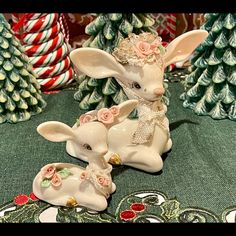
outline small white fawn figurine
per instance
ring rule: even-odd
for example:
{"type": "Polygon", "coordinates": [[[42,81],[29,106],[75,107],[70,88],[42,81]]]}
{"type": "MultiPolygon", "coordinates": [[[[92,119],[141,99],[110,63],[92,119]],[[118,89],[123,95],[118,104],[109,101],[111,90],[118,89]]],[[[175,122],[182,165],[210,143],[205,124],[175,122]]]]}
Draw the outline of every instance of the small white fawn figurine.
{"type": "Polygon", "coordinates": [[[79,156],[83,156],[88,161],[88,165],[85,169],[77,165],[64,163],[54,163],[44,166],[36,176],[33,182],[33,193],[40,199],[54,205],[65,206],[83,206],[96,211],[104,211],[107,207],[107,198],[117,189],[111,177],[112,166],[105,161],[104,156],[108,152],[107,140],[108,130],[114,125],[123,121],[138,104],[138,100],[129,100],[110,108],[103,108],[97,111],[96,110],[88,112],[80,116],[79,123],[72,128],[62,122],[52,121],[44,122],[38,126],[37,131],[46,139],[53,142],[60,142],[70,140],[76,144],[76,151],[79,156]]]}
{"type": "MultiPolygon", "coordinates": [[[[150,33],[143,33],[139,35],[130,34],[129,37],[121,41],[118,47],[114,50],[113,55],[99,49],[91,48],[82,48],[73,50],[70,55],[72,61],[79,71],[93,78],[99,79],[107,77],[114,77],[123,88],[130,100],[136,98],[139,102],[137,109],[139,118],[135,120],[126,119],[125,121],[111,128],[108,134],[108,144],[109,150],[105,157],[106,160],[113,164],[124,164],[130,166],[149,172],[157,172],[161,170],[163,166],[162,154],[170,150],[172,146],[169,130],[169,122],[165,114],[167,110],[166,106],[162,103],[161,98],[165,91],[163,86],[164,68],[171,64],[187,59],[193,51],[208,35],[207,31],[203,30],[193,30],[178,37],[169,44],[166,49],[161,46],[161,38],[155,36],[150,33]]],[[[73,156],[79,157],[74,144],[70,140],[67,144],[67,152],[73,156]]]]}

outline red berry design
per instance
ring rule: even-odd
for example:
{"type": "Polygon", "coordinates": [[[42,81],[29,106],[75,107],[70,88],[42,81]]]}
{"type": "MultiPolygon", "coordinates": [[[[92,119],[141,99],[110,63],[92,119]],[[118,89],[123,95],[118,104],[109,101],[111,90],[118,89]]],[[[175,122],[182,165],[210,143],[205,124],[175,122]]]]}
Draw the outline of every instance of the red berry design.
{"type": "Polygon", "coordinates": [[[140,212],[145,210],[145,205],[141,203],[133,203],[131,206],[131,208],[133,211],[140,212]]]}
{"type": "Polygon", "coordinates": [[[125,221],[131,220],[135,218],[136,217],[136,213],[134,211],[130,210],[125,210],[120,213],[120,218],[125,221]]]}
{"type": "Polygon", "coordinates": [[[23,194],[19,195],[14,198],[14,204],[17,205],[24,205],[29,201],[29,197],[27,195],[23,194]]]}
{"type": "Polygon", "coordinates": [[[35,201],[39,200],[34,194],[32,191],[29,196],[31,200],[35,201]]]}

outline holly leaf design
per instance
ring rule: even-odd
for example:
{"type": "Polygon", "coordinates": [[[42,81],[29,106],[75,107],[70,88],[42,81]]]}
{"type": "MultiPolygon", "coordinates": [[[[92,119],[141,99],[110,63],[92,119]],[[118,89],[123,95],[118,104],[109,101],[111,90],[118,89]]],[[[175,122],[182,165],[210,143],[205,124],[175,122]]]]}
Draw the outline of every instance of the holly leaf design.
{"type": "Polygon", "coordinates": [[[178,217],[178,216],[180,209],[180,204],[177,200],[173,199],[174,200],[169,200],[165,202],[162,202],[164,203],[160,206],[162,210],[161,216],[162,216],[166,219],[168,220],[178,217]]]}
{"type": "Polygon", "coordinates": [[[62,169],[57,172],[61,177],[63,179],[67,178],[70,174],[72,174],[70,170],[71,169],[65,168],[62,169]]]}
{"type": "Polygon", "coordinates": [[[49,179],[44,179],[41,183],[41,187],[45,188],[49,187],[51,183],[49,179]]]}

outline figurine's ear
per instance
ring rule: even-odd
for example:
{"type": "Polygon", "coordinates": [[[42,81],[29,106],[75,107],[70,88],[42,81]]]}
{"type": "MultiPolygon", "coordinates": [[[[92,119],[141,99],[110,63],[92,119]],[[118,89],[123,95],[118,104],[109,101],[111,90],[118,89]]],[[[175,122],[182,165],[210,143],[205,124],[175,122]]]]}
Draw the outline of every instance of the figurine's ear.
{"type": "Polygon", "coordinates": [[[189,57],[196,47],[208,36],[208,32],[204,30],[193,30],[188,32],[181,35],[175,39],[167,46],[165,56],[164,54],[164,59],[165,67],[173,63],[174,63],[185,60],[189,57]]]}
{"type": "Polygon", "coordinates": [[[128,100],[118,105],[119,109],[119,114],[120,115],[116,116],[114,123],[112,125],[118,124],[119,123],[125,120],[128,116],[134,109],[137,105],[138,104],[138,100],[132,99],[130,100],[128,100]]]}
{"type": "Polygon", "coordinates": [[[116,60],[113,56],[106,52],[102,50],[94,48],[80,48],[74,50],[70,53],[70,57],[73,63],[79,71],[93,78],[100,79],[110,77],[115,77],[117,78],[122,77],[125,71],[124,67],[119,63],[116,60]]]}
{"type": "Polygon", "coordinates": [[[47,121],[49,122],[45,122],[39,125],[37,128],[38,133],[46,139],[53,142],[61,142],[69,140],[73,140],[75,139],[75,135],[73,132],[72,128],[65,124],[61,122],[53,121],[47,121]]]}

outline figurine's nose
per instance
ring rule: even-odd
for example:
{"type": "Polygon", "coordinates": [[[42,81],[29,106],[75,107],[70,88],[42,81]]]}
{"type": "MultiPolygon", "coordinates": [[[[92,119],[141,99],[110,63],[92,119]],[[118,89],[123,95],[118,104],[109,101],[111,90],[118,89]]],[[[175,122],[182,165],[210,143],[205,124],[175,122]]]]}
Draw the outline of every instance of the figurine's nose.
{"type": "Polygon", "coordinates": [[[154,94],[156,94],[158,96],[162,96],[164,94],[165,90],[164,88],[157,88],[155,89],[154,90],[154,94]]]}

